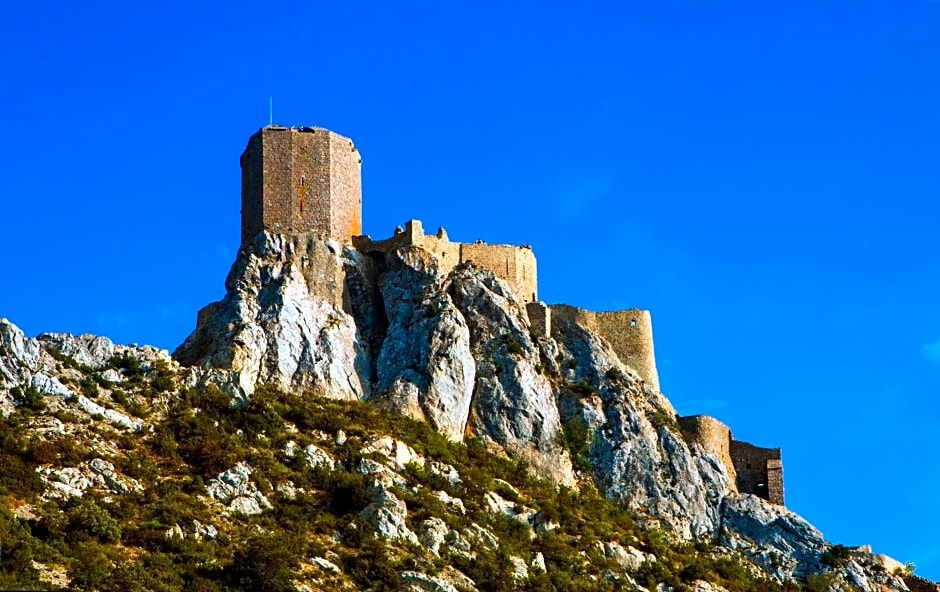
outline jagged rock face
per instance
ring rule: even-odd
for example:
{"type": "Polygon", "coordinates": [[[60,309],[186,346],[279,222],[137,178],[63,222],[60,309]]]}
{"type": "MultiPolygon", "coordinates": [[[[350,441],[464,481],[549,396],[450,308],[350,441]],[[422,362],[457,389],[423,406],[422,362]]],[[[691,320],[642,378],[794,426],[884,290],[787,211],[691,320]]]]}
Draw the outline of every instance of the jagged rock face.
{"type": "Polygon", "coordinates": [[[662,395],[648,388],[620,364],[604,342],[575,324],[568,323],[559,327],[562,338],[557,345],[570,381],[577,386],[562,391],[558,397],[564,420],[582,426],[590,443],[590,456],[595,483],[610,497],[620,499],[636,514],[649,516],[684,537],[711,536],[719,522],[719,503],[728,492],[731,482],[722,464],[700,449],[691,451],[674,424],[675,411],[662,395]]]}
{"type": "Polygon", "coordinates": [[[465,266],[444,277],[432,255],[415,246],[390,253],[380,276],[371,260],[348,248],[342,256],[336,246],[301,235],[291,237],[261,233],[241,252],[228,277],[226,298],[201,310],[198,327],[173,355],[188,369],[184,379],[189,385],[214,383],[235,396],[248,397],[259,384],[312,391],[334,398],[372,399],[377,405],[426,420],[453,440],[468,433],[488,440],[514,456],[525,458],[538,472],[561,482],[574,483],[570,462],[560,442],[561,427],[552,386],[539,369],[539,352],[529,336],[527,314],[505,285],[491,273],[465,266]],[[308,260],[323,268],[314,279],[343,292],[343,306],[321,286],[310,287],[312,272],[303,266],[308,260]]]}
{"type": "Polygon", "coordinates": [[[800,517],[782,507],[769,504],[755,496],[742,494],[728,496],[722,505],[722,520],[721,543],[729,548],[741,550],[753,560],[779,576],[792,576],[799,571],[801,576],[822,571],[821,556],[828,546],[820,532],[800,517]]]}
{"type": "MultiPolygon", "coordinates": [[[[427,421],[450,438],[477,437],[510,456],[526,460],[535,472],[559,483],[576,483],[569,452],[561,442],[572,439],[562,427],[581,426],[592,480],[609,497],[621,500],[632,513],[684,537],[713,539],[721,532],[721,542],[750,556],[773,575],[786,579],[820,571],[819,560],[828,543],[799,517],[751,496],[732,496],[732,482],[720,460],[682,439],[671,403],[620,362],[603,339],[559,318],[554,340],[530,336],[528,315],[507,286],[490,272],[464,264],[443,275],[434,255],[414,246],[389,252],[383,261],[306,236],[287,237],[262,233],[243,250],[228,277],[226,298],[202,310],[198,328],[173,355],[190,368],[186,377],[190,384],[214,383],[236,396],[249,396],[258,385],[305,390],[336,398],[370,400],[376,405],[427,421]]],[[[355,469],[370,480],[372,502],[362,513],[384,537],[440,548],[444,542],[459,550],[463,540],[480,542],[474,533],[449,531],[429,520],[415,532],[407,525],[404,502],[392,491],[405,485],[397,469],[363,458],[355,469]]],[[[865,566],[852,562],[840,572],[841,581],[867,589],[905,589],[896,582],[879,582],[865,566]]],[[[305,448],[310,464],[329,466],[334,461],[305,448]]],[[[442,491],[444,505],[461,514],[464,508],[442,491]]],[[[537,530],[536,514],[523,519],[537,530]]],[[[28,343],[16,345],[29,358],[28,343]]],[[[495,508],[500,501],[495,494],[488,499],[495,508]]]]}
{"type": "Polygon", "coordinates": [[[468,432],[496,443],[509,454],[522,456],[540,473],[560,482],[573,483],[573,470],[566,450],[560,445],[562,429],[552,386],[540,369],[539,350],[530,337],[528,319],[524,310],[505,284],[490,272],[459,265],[451,274],[449,292],[465,319],[470,330],[471,349],[476,363],[476,375],[468,432]]]}
{"type": "Polygon", "coordinates": [[[374,399],[380,406],[427,420],[453,440],[468,434],[491,441],[513,456],[522,456],[543,474],[561,482],[573,483],[571,464],[559,443],[561,427],[551,385],[538,368],[540,354],[529,336],[527,316],[507,287],[489,272],[465,266],[454,269],[448,277],[443,277],[435,259],[423,249],[411,247],[392,251],[387,257],[387,271],[381,275],[380,288],[389,327],[377,363],[378,382],[374,399]]]}
{"type": "Polygon", "coordinates": [[[259,384],[311,391],[333,398],[362,399],[369,396],[370,362],[367,351],[360,345],[353,317],[325,298],[319,289],[313,290],[304,269],[305,261],[310,260],[333,271],[331,278],[313,278],[328,284],[341,281],[345,262],[336,245],[301,235],[292,237],[262,233],[240,252],[226,282],[227,292],[223,300],[202,309],[198,327],[173,354],[182,365],[192,366],[186,379],[190,384],[213,383],[236,395],[249,396],[259,384]]]}
{"type": "Polygon", "coordinates": [[[52,353],[69,358],[75,363],[99,371],[99,375],[107,381],[117,382],[123,380],[119,373],[106,367],[115,355],[125,355],[137,360],[143,371],[150,372],[158,361],[172,367],[173,363],[168,352],[149,346],[131,346],[115,345],[108,338],[90,335],[73,336],[68,334],[46,333],[30,339],[16,326],[5,319],[0,319],[0,415],[7,416],[23,403],[13,396],[14,388],[21,392],[32,388],[52,407],[79,410],[90,416],[101,417],[115,425],[135,430],[143,428],[143,421],[115,410],[106,408],[78,393],[66,384],[83,376],[78,370],[60,367],[52,353]]]}
{"type": "Polygon", "coordinates": [[[837,590],[861,590],[865,592],[888,590],[908,590],[901,578],[876,567],[877,561],[871,553],[854,553],[852,558],[837,567],[826,566],[822,555],[832,547],[819,531],[801,517],[782,506],[774,505],[754,495],[734,494],[724,498],[721,507],[721,524],[719,541],[723,546],[739,552],[764,569],[774,578],[780,581],[798,579],[819,574],[832,575],[830,586],[837,590]]]}
{"type": "Polygon", "coordinates": [[[387,333],[377,361],[378,381],[374,400],[380,406],[426,420],[450,438],[457,440],[462,438],[469,414],[476,366],[470,348],[470,335],[464,319],[442,287],[444,280],[434,259],[421,249],[414,247],[391,252],[387,259],[388,271],[381,277],[380,286],[388,323],[387,333]]]}

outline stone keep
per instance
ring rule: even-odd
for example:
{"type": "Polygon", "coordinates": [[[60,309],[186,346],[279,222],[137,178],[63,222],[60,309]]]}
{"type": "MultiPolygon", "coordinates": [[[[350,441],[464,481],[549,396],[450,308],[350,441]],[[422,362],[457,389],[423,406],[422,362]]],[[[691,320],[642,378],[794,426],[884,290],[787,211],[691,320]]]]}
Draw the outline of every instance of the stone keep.
{"type": "Polygon", "coordinates": [[[263,230],[281,234],[313,234],[343,242],[361,233],[361,157],[350,139],[325,129],[311,127],[291,128],[268,126],[254,133],[241,157],[242,181],[242,245],[246,244],[263,230]]]}

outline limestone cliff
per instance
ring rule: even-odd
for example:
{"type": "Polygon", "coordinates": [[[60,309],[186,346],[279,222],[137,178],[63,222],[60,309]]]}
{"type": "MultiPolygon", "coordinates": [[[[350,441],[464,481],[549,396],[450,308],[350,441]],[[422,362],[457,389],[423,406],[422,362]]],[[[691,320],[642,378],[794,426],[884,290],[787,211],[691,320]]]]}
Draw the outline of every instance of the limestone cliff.
{"type": "MultiPolygon", "coordinates": [[[[242,251],[229,277],[227,298],[201,316],[198,329],[174,355],[181,362],[195,366],[188,371],[191,382],[214,381],[239,396],[249,395],[255,385],[273,383],[285,387],[308,388],[335,398],[356,398],[427,421],[450,438],[478,437],[512,457],[525,458],[537,473],[566,485],[590,479],[608,498],[617,499],[645,523],[658,524],[679,537],[713,539],[721,531],[728,546],[748,549],[756,555],[778,552],[795,558],[782,569],[757,561],[781,579],[819,571],[819,558],[828,546],[818,535],[807,545],[780,543],[792,530],[761,538],[742,523],[733,480],[721,459],[683,437],[670,402],[621,361],[602,338],[561,317],[548,339],[531,332],[525,309],[505,283],[490,272],[463,264],[444,274],[434,255],[411,245],[369,258],[349,247],[334,256],[343,260],[344,301],[331,303],[317,297],[317,284],[303,279],[301,258],[288,245],[310,240],[262,234],[242,251]],[[583,447],[580,470],[574,466],[568,450],[572,444],[583,447]]],[[[754,496],[742,497],[763,512],[797,517],[754,496]]],[[[779,530],[780,520],[763,525],[769,533],[779,530]]],[[[323,241],[307,250],[328,250],[323,241]]]]}
{"type": "MultiPolygon", "coordinates": [[[[572,321],[560,317],[549,338],[532,330],[525,306],[495,274],[463,263],[444,271],[433,255],[419,247],[407,246],[367,256],[350,247],[308,235],[260,234],[242,249],[227,278],[225,298],[200,310],[197,328],[172,355],[147,347],[116,346],[102,337],[47,334],[31,340],[9,322],[0,322],[0,413],[11,418],[25,412],[31,439],[67,438],[86,443],[95,452],[77,457],[34,452],[42,500],[71,500],[93,491],[129,496],[160,490],[156,476],[124,458],[122,431],[140,435],[171,467],[184,466],[183,475],[198,475],[204,503],[228,516],[302,512],[291,500],[315,499],[299,485],[340,492],[331,511],[345,516],[344,503],[357,519],[324,541],[358,541],[365,526],[382,539],[424,546],[434,558],[452,557],[454,567],[436,573],[405,571],[399,575],[405,590],[487,589],[467,561],[502,548],[497,539],[516,536],[500,520],[481,528],[482,516],[504,517],[525,530],[519,541],[535,541],[544,552],[560,547],[552,531],[573,526],[544,496],[589,500],[591,485],[646,527],[659,526],[677,540],[714,542],[713,561],[730,553],[777,582],[824,580],[835,589],[908,590],[905,582],[884,570],[872,554],[831,546],[811,525],[785,508],[736,491],[722,459],[682,432],[670,402],[621,360],[604,339],[572,321]],[[424,456],[394,437],[365,431],[348,443],[340,417],[325,417],[317,405],[302,412],[290,410],[318,398],[360,402],[422,420],[453,442],[465,441],[526,465],[553,485],[551,494],[525,494],[502,478],[482,484],[464,483],[460,476],[478,473],[424,456]],[[351,479],[365,483],[361,491],[350,488],[351,479]]],[[[633,578],[657,582],[656,543],[623,538],[595,541],[580,526],[563,537],[572,546],[585,536],[584,562],[607,567],[602,576],[614,585],[643,590],[633,578]]],[[[518,582],[556,568],[533,549],[531,557],[511,556],[505,566],[518,582]]],[[[234,519],[210,524],[204,514],[190,526],[169,528],[166,538],[211,537],[234,519]]],[[[339,558],[328,555],[309,560],[321,571],[340,574],[339,558]]],[[[702,582],[696,589],[721,589],[702,582]]]]}

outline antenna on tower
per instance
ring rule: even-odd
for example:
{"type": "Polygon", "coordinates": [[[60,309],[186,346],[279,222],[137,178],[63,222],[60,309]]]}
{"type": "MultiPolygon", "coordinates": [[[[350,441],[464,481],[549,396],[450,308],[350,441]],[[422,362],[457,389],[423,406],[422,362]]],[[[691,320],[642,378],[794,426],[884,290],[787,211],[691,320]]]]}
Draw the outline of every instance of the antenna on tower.
{"type": "Polygon", "coordinates": [[[273,96],[269,96],[269,125],[273,125],[273,96]]]}

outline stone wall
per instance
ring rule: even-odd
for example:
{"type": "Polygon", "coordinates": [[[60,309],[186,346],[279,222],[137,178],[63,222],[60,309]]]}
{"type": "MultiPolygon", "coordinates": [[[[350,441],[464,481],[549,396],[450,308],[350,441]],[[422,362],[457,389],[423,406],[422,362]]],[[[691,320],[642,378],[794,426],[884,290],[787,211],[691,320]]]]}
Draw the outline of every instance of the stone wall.
{"type": "Polygon", "coordinates": [[[634,369],[643,380],[656,390],[660,389],[654,354],[651,318],[649,311],[634,309],[606,312],[594,312],[567,305],[551,305],[553,319],[563,318],[593,332],[603,338],[624,364],[634,369]]]}
{"type": "Polygon", "coordinates": [[[405,229],[399,228],[391,238],[375,242],[368,236],[358,236],[353,238],[354,248],[363,253],[386,253],[404,246],[417,246],[423,248],[437,260],[439,267],[444,274],[448,273],[459,263],[469,263],[492,272],[501,279],[507,282],[514,295],[523,303],[537,301],[537,267],[536,260],[531,248],[507,245],[490,245],[483,243],[458,243],[450,242],[445,231],[441,227],[435,236],[425,235],[420,220],[411,220],[405,224],[405,229]]]}
{"type": "Polygon", "coordinates": [[[361,205],[360,156],[349,139],[321,128],[290,129],[278,126],[267,126],[252,136],[241,158],[242,176],[242,244],[246,244],[262,230],[283,234],[307,233],[343,241],[361,233],[361,205]]]}
{"type": "Polygon", "coordinates": [[[536,262],[531,248],[507,245],[492,245],[481,243],[461,243],[460,250],[461,262],[468,263],[491,271],[509,283],[514,293],[521,302],[537,302],[536,262]]]}
{"type": "Polygon", "coordinates": [[[361,214],[362,210],[361,187],[361,156],[350,139],[328,131],[329,140],[332,218],[331,223],[331,235],[334,239],[347,241],[352,237],[362,234],[361,214]]]}
{"type": "Polygon", "coordinates": [[[611,344],[623,363],[633,367],[655,390],[661,390],[654,356],[651,316],[648,310],[630,309],[621,311],[596,313],[598,330],[601,336],[611,344]]]}
{"type": "Polygon", "coordinates": [[[752,493],[777,504],[784,505],[784,499],[781,452],[780,448],[762,448],[746,443],[731,440],[731,456],[737,475],[737,486],[739,491],[743,493],[752,493]]]}
{"type": "Polygon", "coordinates": [[[527,314],[532,332],[537,336],[547,338],[551,336],[551,308],[542,302],[531,302],[526,305],[527,314]]]}
{"type": "Polygon", "coordinates": [[[736,483],[736,473],[731,454],[731,448],[733,437],[731,430],[726,425],[714,418],[706,415],[696,415],[678,418],[680,426],[690,440],[702,446],[705,452],[713,455],[721,461],[732,480],[732,484],[736,483]]]}

